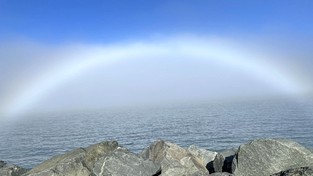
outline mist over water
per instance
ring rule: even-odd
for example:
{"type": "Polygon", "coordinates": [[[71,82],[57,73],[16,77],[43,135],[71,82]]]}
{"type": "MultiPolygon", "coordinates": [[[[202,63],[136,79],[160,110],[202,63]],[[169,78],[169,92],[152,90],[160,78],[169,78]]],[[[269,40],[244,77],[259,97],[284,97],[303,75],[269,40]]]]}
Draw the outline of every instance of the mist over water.
{"type": "Polygon", "coordinates": [[[117,140],[120,144],[134,152],[139,152],[156,140],[162,139],[176,143],[184,147],[194,144],[207,149],[216,151],[232,148],[257,138],[286,138],[294,140],[308,147],[313,147],[313,15],[312,11],[313,1],[242,1],[204,0],[190,1],[182,0],[160,1],[124,0],[116,1],[30,0],[24,1],[0,0],[0,160],[30,168],[53,156],[81,147],[107,140],[117,140]]]}
{"type": "MultiPolygon", "coordinates": [[[[39,43],[35,46],[17,42],[13,45],[4,42],[0,49],[0,58],[5,58],[0,64],[0,70],[4,70],[0,80],[4,84],[0,84],[0,118],[12,119],[30,113],[35,113],[49,111],[58,111],[74,109],[99,108],[111,106],[122,106],[132,104],[142,105],[148,103],[197,99],[209,100],[214,99],[236,97],[249,97],[279,95],[286,95],[295,96],[312,92],[312,83],[311,64],[304,64],[304,56],[298,57],[298,52],[284,53],[293,46],[286,47],[276,46],[281,49],[274,52],[259,41],[227,38],[222,36],[190,35],[179,34],[155,39],[136,40],[128,42],[105,44],[66,44],[55,47],[47,46],[43,43],[39,43]]],[[[271,44],[271,39],[266,42],[271,44]]]]}
{"type": "Polygon", "coordinates": [[[194,144],[215,151],[236,147],[253,139],[269,137],[274,138],[285,138],[292,139],[302,144],[307,147],[313,148],[313,99],[301,99],[296,101],[293,99],[266,99],[268,100],[207,102],[188,104],[164,105],[153,108],[133,108],[121,110],[107,110],[90,112],[46,114],[22,119],[13,123],[2,124],[0,130],[0,159],[30,168],[51,157],[57,154],[62,154],[74,148],[83,147],[106,140],[117,140],[120,144],[134,152],[140,152],[154,141],[158,139],[168,140],[184,147],[194,144]]]}

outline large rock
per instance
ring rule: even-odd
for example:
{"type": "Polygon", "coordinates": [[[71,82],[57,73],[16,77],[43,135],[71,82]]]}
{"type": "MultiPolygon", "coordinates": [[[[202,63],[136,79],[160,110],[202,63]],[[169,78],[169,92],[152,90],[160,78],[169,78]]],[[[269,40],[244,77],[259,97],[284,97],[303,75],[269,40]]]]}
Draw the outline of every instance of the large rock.
{"type": "Polygon", "coordinates": [[[198,147],[194,145],[190,145],[192,146],[189,146],[187,150],[188,150],[188,152],[192,154],[194,156],[200,159],[201,163],[203,166],[207,166],[208,164],[208,163],[212,162],[217,154],[217,152],[211,151],[201,148],[198,147]]]}
{"type": "Polygon", "coordinates": [[[155,175],[161,171],[160,165],[156,164],[149,160],[145,160],[142,158],[137,156],[137,155],[130,152],[127,149],[123,148],[119,148],[109,155],[97,161],[93,170],[94,174],[97,176],[109,176],[107,175],[114,176],[150,176],[155,175]]]}
{"type": "Polygon", "coordinates": [[[265,175],[269,175],[277,173],[292,168],[305,166],[309,166],[313,164],[313,155],[310,151],[299,144],[295,142],[288,140],[261,139],[260,139],[240,146],[233,161],[233,167],[232,172],[237,176],[244,176],[265,175]]]}
{"type": "Polygon", "coordinates": [[[213,161],[208,164],[207,167],[210,172],[210,173],[219,172],[226,172],[231,173],[232,171],[232,163],[237,150],[238,149],[228,149],[230,150],[225,150],[217,154],[213,161]]]}
{"type": "Polygon", "coordinates": [[[189,153],[187,150],[180,147],[178,145],[167,142],[160,140],[158,140],[149,147],[142,152],[141,155],[145,160],[150,159],[156,163],[161,165],[161,171],[163,176],[172,176],[193,175],[208,175],[207,169],[202,165],[202,161],[198,158],[189,153]]]}
{"type": "Polygon", "coordinates": [[[27,171],[26,176],[51,176],[49,175],[58,176],[64,175],[69,176],[90,176],[93,168],[96,162],[101,158],[112,153],[118,146],[118,143],[115,141],[107,141],[101,143],[92,145],[86,148],[79,148],[65,154],[56,156],[48,160],[37,166],[28,172],[27,171]]]}
{"type": "Polygon", "coordinates": [[[0,161],[0,176],[19,176],[27,172],[27,169],[11,164],[7,164],[6,162],[2,161],[0,161]]]}
{"type": "Polygon", "coordinates": [[[271,175],[274,176],[313,176],[313,166],[309,167],[303,167],[295,168],[284,171],[282,171],[278,173],[271,175]]]}

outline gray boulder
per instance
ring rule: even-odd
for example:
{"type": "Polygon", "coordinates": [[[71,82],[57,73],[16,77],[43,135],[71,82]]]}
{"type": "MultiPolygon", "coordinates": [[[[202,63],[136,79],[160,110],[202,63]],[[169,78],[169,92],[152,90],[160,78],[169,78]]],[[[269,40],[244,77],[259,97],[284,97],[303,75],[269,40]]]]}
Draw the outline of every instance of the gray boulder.
{"type": "Polygon", "coordinates": [[[27,169],[11,164],[7,164],[6,162],[2,161],[0,161],[0,176],[20,176],[28,171],[27,170],[27,169]]]}
{"type": "Polygon", "coordinates": [[[207,167],[210,172],[210,173],[219,172],[226,172],[231,173],[232,171],[232,163],[237,150],[238,149],[228,149],[230,150],[225,150],[217,154],[213,161],[210,163],[209,163],[207,167]]]}
{"type": "Polygon", "coordinates": [[[313,166],[309,167],[303,167],[295,168],[284,171],[282,171],[278,173],[271,175],[274,176],[313,176],[313,166]]]}
{"type": "Polygon", "coordinates": [[[292,168],[305,166],[312,165],[313,161],[313,154],[307,149],[294,141],[286,140],[263,139],[259,139],[246,144],[240,146],[233,161],[232,173],[237,176],[246,176],[265,175],[269,175],[277,173],[292,168]]]}
{"type": "Polygon", "coordinates": [[[189,146],[187,150],[188,150],[188,152],[192,154],[194,156],[200,159],[201,163],[203,166],[207,166],[209,162],[213,161],[217,154],[217,152],[211,151],[201,148],[198,147],[194,145],[190,145],[192,146],[189,146]]]}
{"type": "Polygon", "coordinates": [[[101,158],[112,153],[118,146],[118,143],[115,141],[108,141],[92,145],[86,148],[79,148],[65,154],[56,156],[48,160],[37,166],[25,174],[25,176],[49,176],[47,175],[60,176],[90,176],[92,173],[92,169],[94,168],[94,164],[101,158]]]}
{"type": "Polygon", "coordinates": [[[208,175],[208,172],[205,166],[202,165],[202,160],[197,157],[190,154],[187,150],[180,147],[178,145],[163,141],[164,140],[159,140],[155,142],[141,153],[141,157],[146,160],[149,159],[156,163],[161,165],[161,171],[163,176],[175,176],[190,175],[199,176],[204,175],[208,175]]]}
{"type": "Polygon", "coordinates": [[[107,156],[102,158],[96,162],[93,172],[96,176],[151,176],[161,172],[161,170],[160,165],[156,164],[149,160],[145,160],[130,152],[127,149],[123,148],[119,148],[107,156]]]}

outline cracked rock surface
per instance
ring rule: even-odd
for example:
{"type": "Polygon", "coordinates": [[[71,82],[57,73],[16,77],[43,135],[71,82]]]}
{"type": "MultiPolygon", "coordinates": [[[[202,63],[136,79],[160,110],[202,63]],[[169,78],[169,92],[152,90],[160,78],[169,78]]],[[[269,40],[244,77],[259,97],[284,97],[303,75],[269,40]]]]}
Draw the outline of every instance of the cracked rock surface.
{"type": "Polygon", "coordinates": [[[151,176],[156,174],[161,171],[159,170],[161,169],[159,164],[156,164],[149,160],[143,160],[145,159],[139,157],[135,154],[128,151],[127,149],[123,148],[118,148],[116,151],[105,157],[101,159],[96,163],[94,168],[93,171],[96,176],[105,176],[109,175],[120,176],[125,176],[129,175],[130,176],[151,176]]]}
{"type": "Polygon", "coordinates": [[[313,166],[309,167],[304,167],[294,168],[284,171],[282,171],[278,173],[271,175],[272,176],[313,176],[313,166]]]}
{"type": "Polygon", "coordinates": [[[122,147],[115,141],[107,141],[92,145],[88,147],[75,149],[64,154],[55,156],[50,159],[43,162],[27,172],[27,170],[18,166],[8,164],[4,161],[0,161],[0,176],[160,176],[205,176],[209,175],[224,176],[267,176],[271,175],[276,176],[313,176],[313,153],[309,150],[294,141],[278,139],[259,139],[242,145],[237,149],[226,150],[218,153],[209,151],[195,146],[191,146],[186,149],[172,143],[161,140],[156,141],[139,154],[132,153],[127,149],[122,147]]]}
{"type": "Polygon", "coordinates": [[[141,155],[144,159],[149,159],[156,163],[161,165],[162,172],[162,176],[172,176],[193,175],[208,175],[209,173],[205,166],[203,165],[203,161],[190,153],[186,149],[182,148],[175,144],[161,140],[158,140],[151,145],[142,152],[141,155]]]}
{"type": "Polygon", "coordinates": [[[313,165],[313,154],[309,150],[297,143],[293,141],[289,140],[263,139],[258,139],[246,144],[240,146],[233,161],[233,171],[234,175],[239,176],[269,175],[277,173],[281,171],[287,170],[291,168],[313,165]]]}
{"type": "Polygon", "coordinates": [[[45,161],[41,164],[32,169],[24,175],[26,176],[65,176],[63,175],[70,176],[88,176],[92,175],[92,170],[96,162],[102,157],[111,153],[118,147],[118,143],[115,141],[108,141],[92,145],[86,148],[79,148],[67,153],[53,157],[50,159],[45,161]]]}
{"type": "Polygon", "coordinates": [[[192,146],[189,146],[187,150],[188,150],[188,152],[192,154],[194,156],[200,159],[201,162],[203,166],[207,166],[208,164],[208,163],[212,162],[218,153],[213,151],[205,150],[207,149],[200,148],[194,145],[190,145],[192,146]]]}

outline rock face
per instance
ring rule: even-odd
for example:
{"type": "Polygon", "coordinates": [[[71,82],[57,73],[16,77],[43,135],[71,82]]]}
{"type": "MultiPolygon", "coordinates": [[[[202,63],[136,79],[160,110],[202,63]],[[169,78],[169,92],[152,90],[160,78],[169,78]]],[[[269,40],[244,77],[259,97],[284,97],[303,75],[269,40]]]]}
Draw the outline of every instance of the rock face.
{"type": "Polygon", "coordinates": [[[260,139],[240,146],[233,161],[233,170],[234,175],[239,176],[269,175],[277,173],[292,168],[305,166],[309,166],[313,164],[313,154],[307,149],[295,142],[288,140],[261,139],[260,139]]]}
{"type": "Polygon", "coordinates": [[[232,171],[232,163],[237,150],[236,149],[233,149],[229,150],[225,150],[217,154],[213,161],[210,163],[209,163],[207,167],[210,172],[210,173],[217,172],[226,172],[231,173],[232,171]]]}
{"type": "Polygon", "coordinates": [[[208,151],[195,146],[191,146],[187,149],[182,148],[175,144],[159,140],[155,142],[147,148],[139,155],[132,153],[125,148],[119,146],[116,141],[108,141],[92,145],[86,148],[79,148],[71,151],[65,154],[56,156],[46,161],[27,172],[26,169],[0,161],[0,176],[126,176],[203,176],[207,175],[224,176],[261,176],[265,175],[282,176],[313,176],[313,153],[297,143],[289,140],[260,139],[240,146],[239,149],[226,150],[219,153],[208,151]]]}
{"type": "Polygon", "coordinates": [[[209,151],[205,149],[197,147],[198,146],[192,145],[187,149],[189,153],[190,153],[194,156],[200,159],[201,163],[203,166],[207,166],[208,164],[209,163],[213,161],[217,154],[217,152],[209,151]]]}
{"type": "Polygon", "coordinates": [[[44,162],[31,170],[24,175],[27,176],[46,176],[50,175],[57,176],[77,176],[75,175],[84,176],[90,176],[95,163],[102,157],[111,153],[118,147],[118,143],[115,141],[108,141],[104,142],[98,144],[92,145],[86,148],[79,148],[65,154],[56,156],[44,162]]]}
{"type": "Polygon", "coordinates": [[[295,168],[284,171],[282,171],[278,173],[271,175],[274,176],[313,176],[313,166],[309,167],[305,167],[295,168]]]}
{"type": "Polygon", "coordinates": [[[6,162],[2,161],[0,161],[0,176],[19,176],[27,172],[27,169],[25,169],[21,167],[15,165],[7,164],[6,162]]]}
{"type": "Polygon", "coordinates": [[[101,159],[97,161],[93,170],[93,173],[97,176],[126,176],[124,175],[133,176],[150,176],[155,175],[161,171],[160,165],[156,164],[149,160],[145,160],[130,152],[127,149],[123,148],[118,148],[116,151],[101,159]]]}
{"type": "Polygon", "coordinates": [[[161,165],[162,176],[171,176],[194,175],[208,175],[207,169],[202,165],[202,161],[198,158],[189,153],[187,150],[180,147],[178,145],[167,142],[160,140],[158,140],[149,147],[142,152],[141,155],[145,160],[150,159],[156,163],[161,165]]]}

